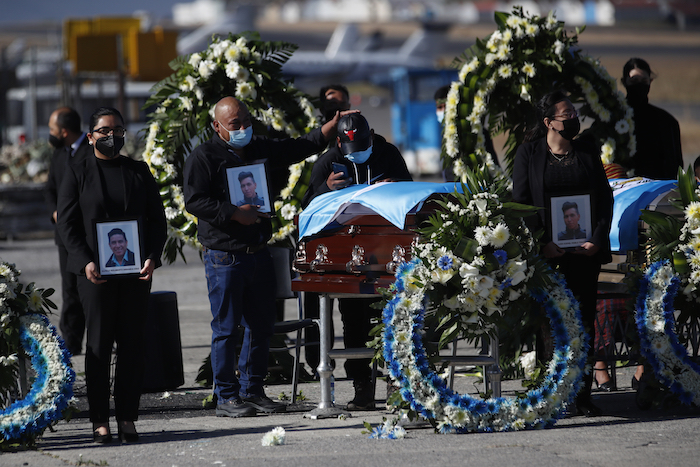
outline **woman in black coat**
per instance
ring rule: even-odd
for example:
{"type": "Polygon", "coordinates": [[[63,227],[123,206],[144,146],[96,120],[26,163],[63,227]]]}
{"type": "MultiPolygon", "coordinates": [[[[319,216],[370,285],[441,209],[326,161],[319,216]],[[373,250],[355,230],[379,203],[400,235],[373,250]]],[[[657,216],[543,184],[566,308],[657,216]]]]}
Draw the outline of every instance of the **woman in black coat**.
{"type": "Polygon", "coordinates": [[[119,151],[123,147],[125,130],[122,116],[115,108],[98,108],[91,118],[87,137],[94,150],[94,156],[68,168],[58,194],[58,225],[59,233],[68,251],[68,269],[78,275],[78,291],[86,315],[87,343],[85,366],[90,419],[93,423],[93,438],[95,442],[106,443],[112,440],[109,426],[110,368],[113,344],[117,343],[117,359],[114,383],[115,414],[121,442],[131,442],[139,440],[133,423],[137,419],[143,371],[142,342],[153,270],[161,265],[160,258],[167,234],[165,216],[156,184],[147,165],[119,155],[119,151]],[[94,222],[109,221],[138,220],[140,239],[130,239],[129,248],[133,250],[141,246],[139,273],[133,276],[117,276],[108,280],[101,276],[97,254],[97,243],[94,222]]]}
{"type": "MultiPolygon", "coordinates": [[[[580,129],[578,115],[567,95],[560,91],[554,91],[544,96],[536,105],[537,122],[522,145],[518,148],[514,162],[513,179],[513,196],[515,201],[540,207],[537,215],[526,218],[529,228],[534,232],[541,230],[545,231],[540,240],[541,252],[553,268],[563,274],[569,287],[579,301],[584,325],[591,341],[589,356],[592,365],[593,349],[592,341],[596,308],[597,281],[602,265],[611,261],[609,232],[612,216],[613,197],[596,146],[580,139],[575,139],[580,129]],[[550,197],[568,196],[574,193],[591,195],[590,231],[583,240],[566,242],[567,248],[558,247],[558,238],[553,238],[550,219],[580,210],[567,210],[563,212],[550,212],[550,197]]],[[[591,403],[590,397],[592,374],[584,377],[584,386],[577,395],[576,404],[578,413],[593,416],[600,414],[600,409],[591,403]]]]}

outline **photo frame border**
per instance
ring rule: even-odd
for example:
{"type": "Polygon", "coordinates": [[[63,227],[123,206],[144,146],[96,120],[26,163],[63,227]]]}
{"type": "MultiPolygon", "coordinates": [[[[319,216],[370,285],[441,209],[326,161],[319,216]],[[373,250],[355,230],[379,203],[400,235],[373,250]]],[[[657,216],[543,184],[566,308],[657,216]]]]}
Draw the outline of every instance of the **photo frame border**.
{"type": "Polygon", "coordinates": [[[262,194],[266,204],[260,208],[258,212],[265,213],[274,214],[274,206],[270,190],[270,180],[267,159],[258,159],[239,166],[226,168],[226,180],[229,193],[229,200],[232,205],[238,206],[236,197],[233,192],[240,191],[240,185],[237,178],[238,173],[245,171],[251,171],[256,179],[257,189],[258,196],[262,194]],[[260,180],[264,180],[264,187],[261,187],[260,180]],[[262,171],[262,177],[259,176],[262,171]]]}
{"type": "MultiPolygon", "coordinates": [[[[96,244],[94,245],[95,259],[101,278],[105,280],[140,277],[140,272],[143,267],[145,261],[143,253],[144,249],[143,226],[141,217],[128,217],[124,218],[96,219],[92,221],[96,244]],[[131,241],[127,238],[129,249],[135,253],[135,266],[128,266],[127,270],[116,268],[106,268],[104,265],[112,254],[108,244],[106,250],[111,252],[105,258],[104,237],[106,234],[105,230],[109,231],[116,226],[135,223],[135,227],[138,237],[137,241],[131,241]],[[114,227],[102,229],[102,225],[114,225],[114,227]]],[[[131,228],[133,236],[134,226],[131,228]]]]}
{"type": "MultiPolygon", "coordinates": [[[[583,191],[571,191],[569,192],[561,192],[556,194],[546,195],[547,217],[547,232],[549,232],[552,240],[558,247],[568,251],[573,251],[582,244],[590,240],[592,236],[595,225],[594,221],[595,217],[595,194],[583,191]],[[588,203],[588,210],[582,209],[581,204],[578,200],[574,199],[577,202],[579,211],[584,219],[588,218],[588,224],[581,227],[588,226],[586,239],[558,240],[559,226],[563,225],[563,221],[555,223],[552,218],[552,214],[555,210],[554,208],[557,201],[563,198],[567,200],[574,198],[586,198],[588,203]]],[[[556,211],[560,211],[559,207],[556,211]]]]}

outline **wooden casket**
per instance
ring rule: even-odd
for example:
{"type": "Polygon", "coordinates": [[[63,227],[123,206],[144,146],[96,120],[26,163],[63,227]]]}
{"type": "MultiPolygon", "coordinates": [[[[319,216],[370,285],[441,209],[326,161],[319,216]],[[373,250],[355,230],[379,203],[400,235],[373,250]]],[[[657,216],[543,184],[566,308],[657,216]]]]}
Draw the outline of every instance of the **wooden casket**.
{"type": "Polygon", "coordinates": [[[377,294],[377,288],[386,288],[394,282],[396,269],[400,264],[411,259],[411,246],[419,241],[418,227],[433,212],[435,204],[426,202],[421,210],[407,214],[405,228],[400,229],[378,214],[361,214],[346,220],[336,228],[323,231],[315,235],[301,240],[298,244],[293,267],[300,275],[292,281],[292,290],[310,292],[340,294],[377,294]]]}

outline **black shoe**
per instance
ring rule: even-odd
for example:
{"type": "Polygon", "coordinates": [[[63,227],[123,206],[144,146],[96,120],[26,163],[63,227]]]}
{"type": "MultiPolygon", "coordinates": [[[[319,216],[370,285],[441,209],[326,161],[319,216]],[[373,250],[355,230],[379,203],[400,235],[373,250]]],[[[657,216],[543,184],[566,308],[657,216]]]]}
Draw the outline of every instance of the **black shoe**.
{"type": "Polygon", "coordinates": [[[247,397],[242,398],[243,402],[247,404],[253,408],[258,412],[271,413],[275,413],[286,412],[286,405],[282,403],[278,403],[273,401],[265,395],[251,395],[247,397]]]}
{"type": "Polygon", "coordinates": [[[595,405],[589,400],[586,401],[578,402],[577,401],[576,406],[578,415],[583,415],[587,417],[596,417],[602,415],[601,409],[595,405]]]}
{"type": "Polygon", "coordinates": [[[216,407],[216,416],[225,417],[223,416],[234,418],[255,416],[257,412],[255,408],[242,400],[235,398],[222,403],[218,403],[216,407]]]}
{"type": "Polygon", "coordinates": [[[607,382],[599,384],[598,384],[596,380],[597,391],[608,392],[612,392],[616,390],[616,389],[613,385],[611,380],[607,381],[607,382]]]}
{"type": "Polygon", "coordinates": [[[94,431],[93,434],[93,441],[96,443],[103,444],[107,444],[112,442],[112,437],[111,433],[108,433],[103,435],[96,431],[94,431]]]}
{"type": "Polygon", "coordinates": [[[631,387],[633,390],[637,390],[639,389],[640,381],[633,375],[632,379],[631,380],[631,387]]]}
{"type": "Polygon", "coordinates": [[[371,386],[371,382],[367,381],[356,381],[353,383],[355,390],[355,398],[347,403],[347,410],[352,411],[359,411],[376,410],[373,391],[371,386]]]}
{"type": "Polygon", "coordinates": [[[139,437],[138,433],[135,432],[131,433],[119,431],[118,434],[119,439],[121,443],[135,443],[139,441],[139,437]]]}

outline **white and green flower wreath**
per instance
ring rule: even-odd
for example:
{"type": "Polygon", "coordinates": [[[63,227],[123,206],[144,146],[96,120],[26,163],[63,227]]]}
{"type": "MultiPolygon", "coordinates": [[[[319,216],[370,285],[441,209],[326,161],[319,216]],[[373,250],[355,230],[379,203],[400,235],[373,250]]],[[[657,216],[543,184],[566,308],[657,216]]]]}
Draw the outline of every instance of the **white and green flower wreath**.
{"type": "Polygon", "coordinates": [[[390,289],[392,296],[383,310],[382,352],[391,376],[399,384],[401,397],[414,410],[430,420],[440,432],[503,431],[548,426],[563,414],[563,410],[578,391],[589,345],[581,323],[579,306],[561,278],[555,276],[534,253],[534,240],[521,218],[528,207],[509,202],[501,202],[507,182],[503,180],[492,182],[473,182],[470,175],[469,187],[438,203],[442,209],[430,219],[431,226],[420,230],[427,242],[415,245],[412,260],[399,268],[394,285],[390,289]],[[522,294],[528,294],[544,307],[552,325],[555,350],[542,385],[519,398],[478,399],[454,393],[431,365],[423,339],[425,319],[427,312],[445,328],[440,342],[450,342],[455,336],[472,337],[494,330],[499,320],[517,303],[522,306],[522,294]]]}
{"type": "Polygon", "coordinates": [[[19,272],[12,264],[0,262],[0,345],[2,352],[0,359],[0,397],[3,403],[10,401],[5,397],[16,383],[20,347],[30,359],[35,376],[31,389],[24,399],[15,401],[0,410],[0,445],[17,443],[30,444],[50,426],[63,418],[63,413],[72,404],[75,373],[70,364],[70,354],[54,328],[43,313],[44,308],[56,307],[48,299],[54,290],[37,289],[32,283],[25,288],[18,280],[19,272]]]}
{"type": "Polygon", "coordinates": [[[452,167],[455,174],[463,180],[468,166],[473,168],[483,163],[492,173],[498,169],[486,147],[486,140],[493,134],[509,131],[506,146],[506,161],[511,164],[518,146],[523,142],[526,129],[524,123],[532,119],[532,96],[542,96],[557,86],[568,90],[574,103],[583,102],[580,115],[594,118],[592,125],[584,133],[591,133],[601,144],[601,160],[606,164],[615,162],[624,166],[636,151],[632,108],[627,105],[623,94],[617,90],[616,83],[598,61],[575,50],[577,35],[567,36],[563,23],[556,20],[552,11],[546,18],[534,16],[528,18],[520,7],[514,7],[513,13],[496,12],[495,18],[499,28],[484,41],[480,40],[459,59],[455,60],[454,65],[460,67],[459,80],[451,84],[446,103],[443,138],[443,164],[452,167]]]}
{"type": "MultiPolygon", "coordinates": [[[[230,35],[226,40],[215,38],[206,50],[174,60],[171,64],[175,72],[154,87],[154,93],[145,105],[156,108],[150,115],[143,158],[149,165],[159,185],[168,225],[169,238],[163,255],[172,262],[185,244],[198,248],[199,244],[196,237],[197,219],[186,211],[182,187],[182,174],[185,157],[192,149],[196,140],[204,141],[214,133],[210,125],[214,104],[221,98],[231,94],[247,105],[254,120],[253,125],[255,134],[267,134],[269,130],[282,132],[290,137],[298,137],[318,126],[320,121],[309,98],[281,76],[281,66],[297,47],[293,44],[282,42],[265,42],[260,40],[256,32],[241,35],[230,35]]],[[[274,232],[272,242],[284,239],[294,231],[293,219],[305,190],[313,157],[293,166],[288,185],[275,205],[276,215],[273,219],[274,232]]]]}

